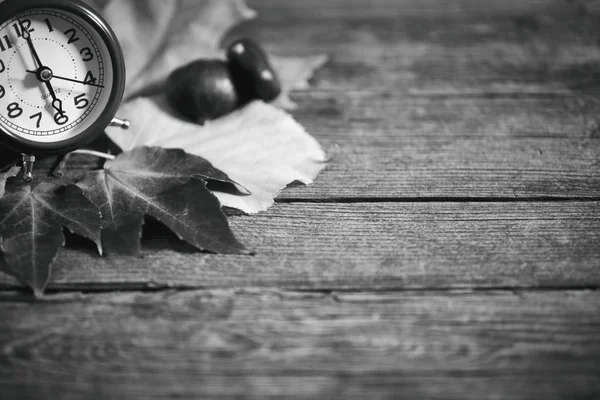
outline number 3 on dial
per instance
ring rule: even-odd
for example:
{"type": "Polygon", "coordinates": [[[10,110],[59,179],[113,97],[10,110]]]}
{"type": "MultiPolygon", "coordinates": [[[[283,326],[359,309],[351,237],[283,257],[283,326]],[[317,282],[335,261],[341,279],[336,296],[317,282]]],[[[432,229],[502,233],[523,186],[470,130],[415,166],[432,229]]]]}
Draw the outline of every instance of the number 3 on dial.
{"type": "Polygon", "coordinates": [[[18,151],[29,154],[41,154],[66,153],[82,146],[92,140],[110,124],[121,102],[124,90],[125,72],[123,55],[116,37],[108,25],[96,11],[81,2],[72,0],[8,0],[0,4],[0,142],[18,151]]]}

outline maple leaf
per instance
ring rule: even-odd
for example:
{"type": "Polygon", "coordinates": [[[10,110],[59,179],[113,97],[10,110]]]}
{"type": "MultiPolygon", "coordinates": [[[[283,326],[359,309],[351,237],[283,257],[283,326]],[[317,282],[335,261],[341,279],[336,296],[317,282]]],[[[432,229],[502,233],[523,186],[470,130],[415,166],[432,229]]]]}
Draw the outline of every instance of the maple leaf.
{"type": "Polygon", "coordinates": [[[160,99],[139,98],[123,106],[124,111],[137,111],[131,114],[132,127],[126,135],[119,131],[108,129],[107,134],[125,152],[140,146],[157,146],[165,148],[185,148],[187,153],[209,159],[213,165],[250,191],[251,195],[242,197],[220,192],[214,192],[223,205],[241,210],[248,213],[254,213],[265,210],[272,205],[277,194],[291,182],[298,181],[308,184],[325,166],[326,156],[317,141],[313,138],[288,114],[260,101],[255,101],[223,118],[207,122],[203,127],[180,119],[162,111],[165,106],[160,103],[160,99]],[[152,115],[152,119],[146,119],[146,115],[152,115]]]}
{"type": "Polygon", "coordinates": [[[222,253],[248,253],[244,246],[236,239],[229,226],[227,218],[221,210],[221,205],[218,200],[206,187],[205,178],[233,185],[236,184],[205,160],[188,154],[181,150],[170,150],[158,148],[141,147],[122,154],[115,159],[106,163],[103,171],[89,171],[78,185],[100,208],[102,215],[102,248],[108,253],[134,255],[139,253],[143,221],[145,215],[151,216],[162,222],[181,238],[199,249],[222,253]]]}
{"type": "Polygon", "coordinates": [[[16,278],[33,289],[36,296],[41,296],[50,276],[52,263],[65,241],[63,227],[96,243],[100,252],[100,235],[101,221],[98,209],[82,192],[79,188],[73,185],[61,186],[51,183],[43,182],[34,187],[25,183],[19,178],[10,178],[7,183],[5,195],[0,200],[0,247],[2,254],[0,269],[16,278]]]}

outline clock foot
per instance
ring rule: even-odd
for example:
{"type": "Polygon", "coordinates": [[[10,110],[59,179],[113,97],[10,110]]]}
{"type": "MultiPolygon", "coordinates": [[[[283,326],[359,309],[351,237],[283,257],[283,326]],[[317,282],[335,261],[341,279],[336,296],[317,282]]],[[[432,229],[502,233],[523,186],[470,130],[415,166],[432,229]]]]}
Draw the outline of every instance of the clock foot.
{"type": "Polygon", "coordinates": [[[31,155],[23,154],[22,158],[23,172],[23,180],[26,182],[31,182],[33,179],[33,170],[36,159],[35,156],[31,155]]]}
{"type": "Polygon", "coordinates": [[[129,120],[126,120],[117,118],[113,118],[112,122],[110,124],[111,127],[119,127],[125,130],[129,129],[129,128],[131,124],[129,120]]]}

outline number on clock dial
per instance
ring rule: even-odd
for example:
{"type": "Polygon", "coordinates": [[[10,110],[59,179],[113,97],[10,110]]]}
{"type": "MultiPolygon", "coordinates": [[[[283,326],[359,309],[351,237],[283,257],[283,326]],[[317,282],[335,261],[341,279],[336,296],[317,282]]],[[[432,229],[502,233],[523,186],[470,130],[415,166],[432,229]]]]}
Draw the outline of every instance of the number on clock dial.
{"type": "Polygon", "coordinates": [[[8,115],[11,118],[17,118],[23,114],[23,110],[18,103],[14,102],[7,107],[8,115]]]}
{"type": "Polygon", "coordinates": [[[55,121],[57,125],[65,125],[69,120],[68,115],[67,117],[66,113],[59,113],[57,112],[54,117],[54,121],[55,121]]]}
{"type": "Polygon", "coordinates": [[[47,19],[44,19],[44,21],[46,24],[48,28],[49,32],[53,32],[54,30],[54,29],[51,23],[49,18],[45,18],[47,19]]]}
{"type": "Polygon", "coordinates": [[[84,47],[80,52],[80,53],[83,57],[82,60],[86,62],[87,62],[91,61],[94,57],[92,52],[90,48],[88,47],[84,47]]]}
{"type": "Polygon", "coordinates": [[[35,119],[36,121],[36,128],[40,128],[41,124],[42,117],[42,113],[41,112],[37,112],[39,113],[34,114],[29,117],[31,119],[35,119]]]}
{"type": "Polygon", "coordinates": [[[13,48],[13,45],[11,39],[8,35],[4,35],[0,40],[0,52],[4,52],[8,50],[13,48]]]}
{"type": "Polygon", "coordinates": [[[66,30],[64,33],[69,37],[68,42],[67,44],[71,44],[80,40],[77,36],[77,32],[76,30],[71,28],[71,29],[66,30]]]}
{"type": "Polygon", "coordinates": [[[77,109],[84,109],[88,107],[89,103],[90,102],[86,99],[84,94],[82,94],[80,95],[75,97],[74,99],[74,103],[77,109]]]}
{"type": "Polygon", "coordinates": [[[13,28],[16,33],[17,37],[23,37],[23,31],[24,29],[28,31],[29,32],[33,32],[36,30],[32,28],[31,29],[32,21],[29,19],[21,19],[19,24],[18,22],[13,24],[13,28]]]}
{"type": "Polygon", "coordinates": [[[14,19],[3,26],[0,33],[0,116],[5,121],[11,121],[11,126],[17,126],[20,131],[36,131],[28,133],[38,135],[53,134],[71,129],[90,115],[90,107],[96,108],[98,96],[102,96],[104,72],[102,61],[95,39],[84,29],[72,20],[57,13],[51,15],[34,13],[14,19]],[[54,75],[50,82],[57,99],[62,101],[57,106],[49,86],[33,78],[33,73],[39,66],[32,56],[31,46],[25,45],[28,39],[33,42],[42,64],[51,68],[54,75]],[[25,30],[31,34],[24,37],[25,30]]]}

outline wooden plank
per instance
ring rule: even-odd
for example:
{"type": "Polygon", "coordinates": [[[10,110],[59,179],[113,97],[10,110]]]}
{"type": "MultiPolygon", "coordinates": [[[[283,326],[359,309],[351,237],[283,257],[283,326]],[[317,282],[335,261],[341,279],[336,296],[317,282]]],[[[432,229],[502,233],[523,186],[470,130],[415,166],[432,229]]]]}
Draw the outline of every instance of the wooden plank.
{"type": "MultiPolygon", "coordinates": [[[[96,256],[93,244],[69,239],[70,249],[61,252],[55,264],[52,289],[99,289],[181,287],[203,288],[244,287],[275,287],[297,289],[346,289],[361,290],[384,289],[539,287],[584,287],[597,288],[600,284],[600,202],[537,202],[489,203],[476,203],[279,204],[265,214],[232,217],[232,228],[241,241],[257,252],[255,256],[210,255],[197,252],[154,222],[146,231],[141,258],[96,256]]],[[[0,283],[2,288],[18,287],[12,279],[2,276],[0,283]]]]}
{"type": "Polygon", "coordinates": [[[333,159],[312,186],[297,188],[292,188],[280,194],[280,199],[389,199],[445,198],[516,199],[561,197],[566,198],[600,198],[600,149],[595,140],[545,139],[447,139],[415,141],[404,140],[400,137],[385,139],[371,146],[359,147],[348,146],[343,143],[338,147],[327,147],[333,159]]]}
{"type": "Polygon", "coordinates": [[[343,2],[329,2],[318,7],[310,2],[283,6],[268,1],[255,3],[264,16],[256,25],[265,42],[289,54],[332,53],[332,61],[315,80],[316,88],[297,96],[302,106],[295,116],[337,157],[313,187],[284,192],[283,199],[411,198],[470,197],[532,198],[545,196],[597,198],[598,166],[595,142],[550,142],[547,138],[599,138],[597,103],[593,96],[579,95],[596,85],[593,65],[600,65],[600,57],[595,40],[599,26],[590,22],[599,10],[593,5],[575,5],[556,1],[511,3],[451,2],[398,2],[382,1],[360,5],[343,2]],[[472,142],[452,141],[456,137],[491,138],[472,142]],[[497,141],[506,137],[543,139],[527,141],[497,141]],[[430,15],[427,10],[441,10],[440,16],[430,15]],[[453,7],[460,11],[443,17],[453,7]],[[405,9],[416,11],[400,17],[405,9]],[[418,136],[422,141],[413,143],[418,136]]]}
{"type": "MultiPolygon", "coordinates": [[[[600,149],[596,139],[530,138],[429,137],[425,138],[395,136],[384,128],[378,132],[365,129],[355,129],[346,142],[326,138],[326,131],[319,139],[332,159],[313,185],[288,188],[277,197],[281,201],[352,201],[426,199],[439,199],[462,200],[481,199],[501,200],[558,198],[565,199],[600,199],[600,149]]],[[[98,167],[98,159],[87,156],[73,156],[68,167],[73,174],[98,167]]],[[[39,174],[55,165],[55,159],[48,159],[45,168],[40,161],[36,168],[39,174]]]]}
{"type": "Polygon", "coordinates": [[[322,53],[330,54],[332,59],[327,68],[315,80],[320,88],[351,90],[394,90],[406,93],[538,93],[598,92],[599,87],[600,50],[596,42],[600,29],[597,23],[600,8],[593,2],[570,2],[559,0],[544,0],[532,2],[509,1],[396,1],[382,0],[374,3],[358,1],[298,2],[292,5],[275,1],[259,1],[252,3],[262,15],[253,27],[255,34],[274,53],[292,55],[322,53]]]}
{"type": "MultiPolygon", "coordinates": [[[[576,9],[578,4],[568,4],[574,2],[555,0],[530,0],[525,2],[518,0],[463,0],[457,1],[433,0],[329,0],[325,2],[318,0],[306,0],[302,2],[283,2],[279,0],[246,0],[247,4],[259,12],[262,19],[287,21],[321,19],[346,19],[370,17],[384,20],[388,19],[417,18],[434,18],[438,19],[447,18],[462,20],[469,18],[495,17],[528,13],[543,13],[552,10],[560,11],[576,9]]],[[[592,9],[597,9],[597,4],[583,4],[592,9]]]]}
{"type": "MultiPolygon", "coordinates": [[[[317,84],[319,89],[299,95],[303,107],[295,114],[335,157],[330,168],[319,178],[317,184],[307,189],[291,189],[282,195],[283,199],[379,198],[483,198],[487,197],[516,198],[545,197],[598,198],[598,153],[595,144],[581,139],[599,137],[599,102],[594,97],[573,95],[550,98],[455,98],[447,94],[430,98],[404,96],[394,85],[377,86],[378,77],[361,74],[344,76],[343,84],[317,84]],[[365,91],[343,92],[345,87],[360,88],[363,78],[365,91]],[[454,141],[453,138],[476,139],[472,141],[454,141]],[[560,138],[565,140],[552,143],[548,138],[560,138]],[[515,139],[537,139],[525,141],[515,139]]],[[[371,46],[351,35],[330,38],[327,46],[359,58],[359,50],[389,46],[394,46],[395,40],[384,38],[371,46]]],[[[306,49],[313,49],[315,44],[323,43],[320,37],[308,37],[300,35],[279,35],[279,43],[285,47],[288,36],[306,49]]],[[[376,70],[387,76],[395,64],[394,57],[386,57],[376,70]]],[[[380,28],[374,21],[362,27],[367,31],[380,28]]],[[[580,37],[574,34],[565,36],[569,46],[580,37]]],[[[424,36],[409,39],[414,42],[432,43],[424,36]]],[[[513,45],[524,47],[518,40],[501,37],[513,45]]],[[[328,21],[319,20],[314,23],[329,30],[328,21]]],[[[267,29],[283,29],[278,24],[267,22],[267,29]]],[[[342,16],[340,22],[348,32],[352,28],[342,16]]],[[[436,63],[446,65],[448,60],[436,59],[436,63]]],[[[452,29],[458,29],[460,23],[449,24],[452,29]]],[[[478,7],[471,3],[459,7],[478,7]]],[[[340,5],[331,3],[333,10],[340,5]]],[[[455,48],[448,44],[449,51],[455,48]]],[[[333,70],[335,76],[342,76],[333,70]]]]}
{"type": "Polygon", "coordinates": [[[295,101],[299,103],[299,108],[292,114],[311,133],[326,145],[355,146],[401,146],[408,140],[432,140],[462,138],[488,138],[492,140],[507,138],[586,138],[595,139],[600,138],[600,101],[595,96],[564,95],[553,97],[513,97],[444,96],[428,97],[405,95],[393,91],[373,92],[344,92],[313,89],[295,94],[295,101]]]}
{"type": "Polygon", "coordinates": [[[63,296],[33,305],[3,294],[0,310],[0,387],[5,398],[76,399],[256,398],[392,399],[401,397],[437,399],[532,399],[597,398],[600,394],[600,323],[600,293],[592,292],[421,294],[394,293],[321,295],[263,291],[234,293],[230,292],[185,291],[177,292],[63,296]]]}

